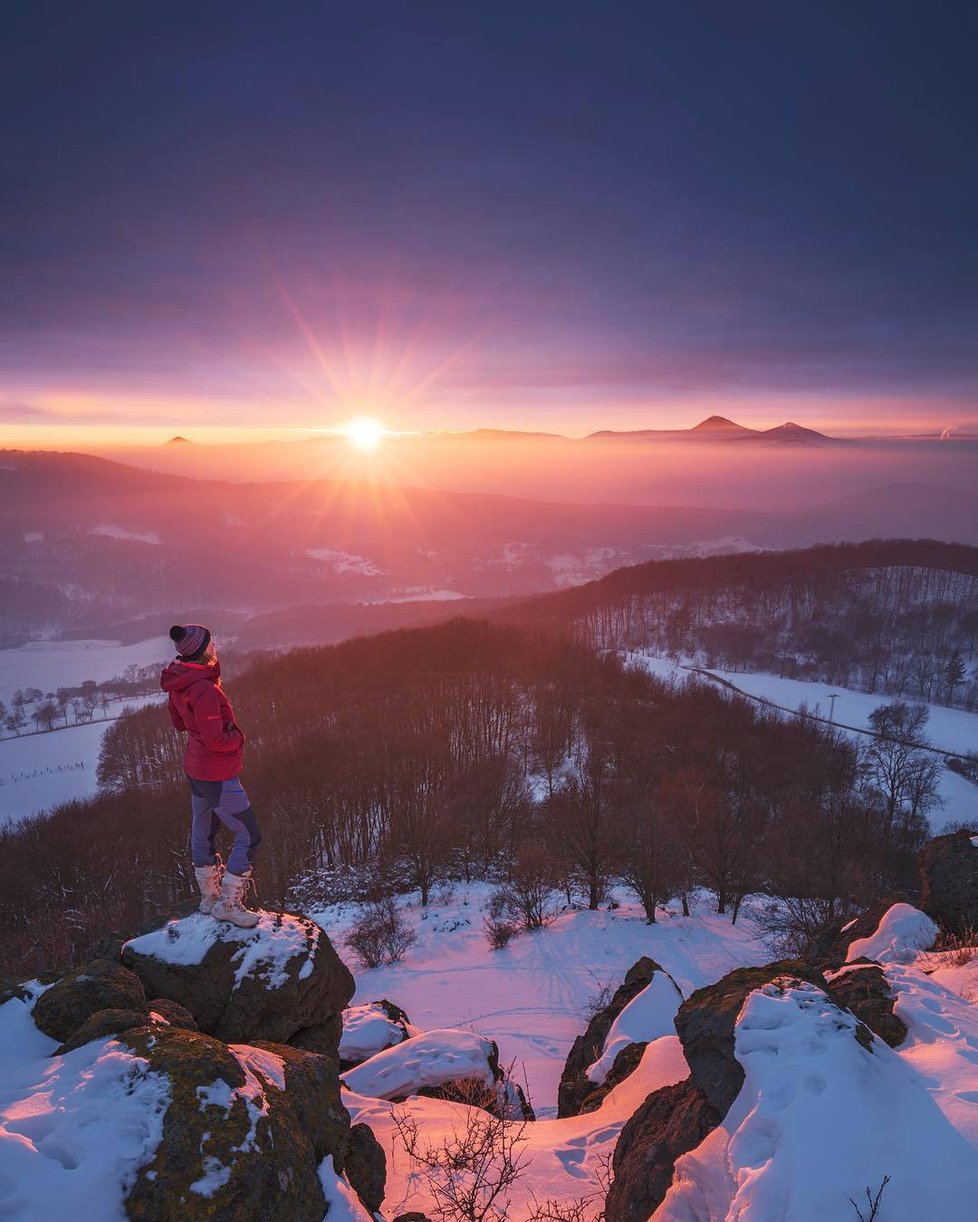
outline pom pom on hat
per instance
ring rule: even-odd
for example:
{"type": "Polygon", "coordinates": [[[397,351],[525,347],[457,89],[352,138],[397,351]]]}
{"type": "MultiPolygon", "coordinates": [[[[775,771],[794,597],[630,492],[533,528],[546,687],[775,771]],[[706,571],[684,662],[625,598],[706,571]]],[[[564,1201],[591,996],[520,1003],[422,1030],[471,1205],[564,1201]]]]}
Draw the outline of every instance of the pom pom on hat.
{"type": "Polygon", "coordinates": [[[177,653],[180,657],[189,660],[193,659],[202,654],[207,648],[211,639],[211,634],[208,628],[202,625],[173,625],[168,634],[175,644],[177,653]]]}

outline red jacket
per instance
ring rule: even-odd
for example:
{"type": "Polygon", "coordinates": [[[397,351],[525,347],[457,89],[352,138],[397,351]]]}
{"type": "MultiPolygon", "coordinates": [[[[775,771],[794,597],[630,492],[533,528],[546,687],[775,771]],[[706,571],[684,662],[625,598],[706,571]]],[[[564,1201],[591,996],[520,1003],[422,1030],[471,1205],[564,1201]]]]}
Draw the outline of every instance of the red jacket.
{"type": "Polygon", "coordinates": [[[210,664],[193,663],[177,660],[167,665],[162,672],[160,686],[168,695],[168,709],[174,728],[189,733],[183,762],[187,776],[197,780],[221,781],[235,778],[241,771],[245,738],[236,724],[232,707],[220,685],[220,664],[215,660],[210,664]]]}

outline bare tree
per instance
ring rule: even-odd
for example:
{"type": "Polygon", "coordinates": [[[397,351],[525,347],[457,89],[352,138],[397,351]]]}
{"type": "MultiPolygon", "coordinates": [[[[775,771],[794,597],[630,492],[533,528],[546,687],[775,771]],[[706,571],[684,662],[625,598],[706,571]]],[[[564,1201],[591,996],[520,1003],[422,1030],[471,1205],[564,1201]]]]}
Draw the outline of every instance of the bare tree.
{"type": "Polygon", "coordinates": [[[926,815],[939,801],[940,766],[927,749],[931,745],[925,729],[930,711],[922,704],[913,705],[899,701],[877,707],[869,718],[875,735],[863,750],[863,770],[867,786],[879,799],[883,814],[883,840],[886,847],[890,845],[898,814],[903,812],[913,817],[926,815]]]}

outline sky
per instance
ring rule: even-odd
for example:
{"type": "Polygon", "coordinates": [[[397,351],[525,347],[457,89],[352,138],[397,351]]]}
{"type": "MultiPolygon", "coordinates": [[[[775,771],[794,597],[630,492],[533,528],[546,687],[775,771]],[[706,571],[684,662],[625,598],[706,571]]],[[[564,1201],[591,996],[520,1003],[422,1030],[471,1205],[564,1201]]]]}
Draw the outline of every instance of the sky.
{"type": "Polygon", "coordinates": [[[976,8],[958,3],[648,3],[362,3],[52,4],[40,0],[7,13],[3,44],[3,147],[8,188],[0,196],[0,435],[10,443],[92,437],[263,435],[324,426],[364,413],[403,429],[540,428],[578,435],[602,428],[685,427],[714,412],[760,427],[791,419],[835,432],[972,429],[978,420],[978,209],[976,8]]]}

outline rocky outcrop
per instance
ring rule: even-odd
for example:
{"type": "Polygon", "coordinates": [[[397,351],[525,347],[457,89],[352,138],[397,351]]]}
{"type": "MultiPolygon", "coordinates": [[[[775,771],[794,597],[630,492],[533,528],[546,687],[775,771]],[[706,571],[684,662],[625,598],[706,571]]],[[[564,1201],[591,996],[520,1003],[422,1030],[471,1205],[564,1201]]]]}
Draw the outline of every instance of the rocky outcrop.
{"type": "Polygon", "coordinates": [[[258,926],[247,931],[200,914],[191,915],[126,943],[121,951],[124,964],[139,976],[148,994],[175,1000],[191,1014],[201,1031],[230,1043],[247,1043],[259,1040],[300,1044],[309,1051],[328,1052],[335,1050],[340,1031],[339,1015],[354,993],[354,980],[327,937],[312,921],[298,915],[262,913],[258,926]]]}
{"type": "Polygon", "coordinates": [[[828,976],[828,989],[831,997],[841,1005],[849,1010],[890,1047],[898,1047],[907,1037],[908,1029],[894,1011],[894,996],[882,969],[877,963],[867,959],[859,959],[828,976]]]}
{"type": "Polygon", "coordinates": [[[298,1222],[321,1222],[327,1206],[317,1172],[321,1160],[331,1154],[337,1167],[342,1166],[349,1141],[349,1117],[339,1100],[335,1068],[326,1058],[271,1044],[233,1050],[214,1038],[180,1028],[155,1026],[125,1033],[120,1040],[169,1082],[169,1100],[163,1119],[163,1136],[152,1161],[141,1167],[125,1198],[128,1218],[159,1222],[213,1221],[262,1222],[274,1213],[298,1222]]]}
{"type": "Polygon", "coordinates": [[[695,1148],[721,1120],[721,1116],[690,1078],[683,1082],[663,1088],[651,1094],[623,1128],[613,1155],[613,1182],[606,1201],[606,1222],[645,1222],[662,1202],[671,1184],[675,1162],[682,1155],[695,1148]]]}
{"type": "Polygon", "coordinates": [[[580,1114],[586,1101],[595,1092],[597,1084],[588,1079],[586,1071],[601,1055],[609,1032],[614,1022],[628,1003],[651,984],[655,973],[664,970],[656,962],[644,956],[629,969],[621,986],[617,989],[610,1002],[592,1017],[584,1033],[575,1040],[565,1063],[558,1089],[558,1119],[580,1114]]]}
{"type": "Polygon", "coordinates": [[[724,1116],[739,1092],[744,1080],[744,1073],[734,1054],[734,1030],[737,1017],[748,994],[779,977],[793,977],[824,988],[825,982],[821,974],[800,961],[782,961],[760,967],[735,970],[716,983],[698,990],[680,1007],[675,1024],[693,1080],[719,1115],[724,1116]]]}
{"type": "Polygon", "coordinates": [[[354,1124],[350,1131],[344,1171],[348,1180],[367,1210],[372,1213],[379,1211],[385,1195],[386,1175],[386,1153],[367,1124],[354,1124]]]}
{"type": "Polygon", "coordinates": [[[142,983],[136,975],[119,964],[96,959],[65,975],[44,991],[33,1008],[33,1018],[36,1026],[45,1034],[63,1043],[73,1036],[88,1020],[101,1011],[126,1011],[148,1016],[147,998],[142,983]]]}
{"type": "Polygon", "coordinates": [[[131,1219],[245,1222],[281,1217],[298,1222],[321,1222],[329,1207],[329,1182],[323,1171],[345,1173],[371,1213],[382,1204],[386,1175],[385,1154],[365,1124],[351,1133],[350,1118],[341,1101],[337,1051],[342,1011],[353,992],[353,978],[318,927],[300,917],[264,913],[255,930],[241,930],[195,913],[127,942],[120,951],[129,966],[102,956],[57,979],[41,992],[34,986],[9,990],[44,1034],[60,1042],[55,1055],[64,1058],[54,1072],[72,1074],[74,1066],[130,1064],[124,1084],[147,1100],[145,1158],[124,1185],[125,1209],[131,1219]],[[317,1044],[326,1051],[310,1051],[284,1042],[284,1038],[317,1044]]]}
{"type": "Polygon", "coordinates": [[[967,830],[933,838],[918,853],[918,861],[922,882],[922,892],[918,906],[945,931],[960,936],[978,929],[978,850],[967,830]]]}
{"type": "Polygon", "coordinates": [[[803,982],[825,993],[832,1004],[851,1009],[859,1020],[853,1029],[854,1040],[871,1052],[874,1031],[889,1043],[901,1041],[907,1031],[893,1013],[893,1002],[883,973],[877,964],[847,968],[833,976],[834,994],[820,972],[800,961],[780,961],[760,967],[736,969],[715,984],[697,990],[681,1006],[674,1022],[691,1072],[689,1080],[652,1093],[623,1129],[614,1153],[614,1180],[606,1202],[607,1222],[643,1222],[659,1207],[672,1182],[676,1158],[695,1148],[724,1117],[745,1083],[745,1074],[735,1054],[736,1024],[748,996],[757,989],[788,987],[803,982]]]}

